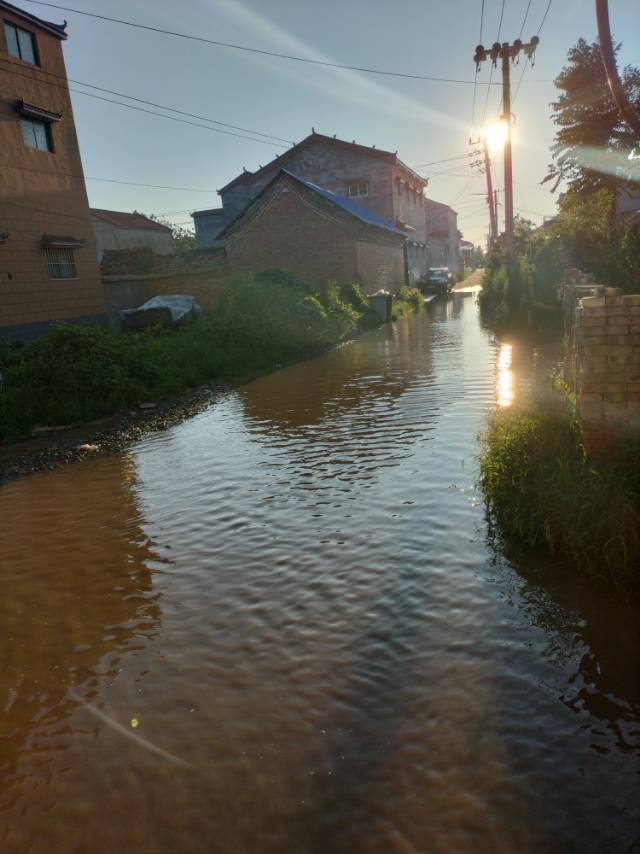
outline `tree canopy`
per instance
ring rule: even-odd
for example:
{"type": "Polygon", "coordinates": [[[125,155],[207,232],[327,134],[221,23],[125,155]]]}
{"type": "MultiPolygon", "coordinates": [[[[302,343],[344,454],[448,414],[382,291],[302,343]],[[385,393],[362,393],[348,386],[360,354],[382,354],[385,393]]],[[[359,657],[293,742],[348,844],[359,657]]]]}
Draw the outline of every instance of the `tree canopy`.
{"type": "MultiPolygon", "coordinates": [[[[553,120],[558,128],[551,150],[553,158],[546,180],[554,180],[554,190],[562,179],[567,181],[570,192],[584,190],[597,190],[636,175],[635,180],[640,180],[638,161],[630,161],[626,158],[636,140],[622,119],[609,89],[598,42],[589,43],[582,37],[568,53],[568,62],[554,82],[560,94],[551,106],[554,112],[553,120]]],[[[640,105],[640,69],[627,65],[620,74],[623,87],[631,104],[637,109],[640,105]]],[[[616,55],[621,45],[617,45],[615,49],[616,55]]]]}

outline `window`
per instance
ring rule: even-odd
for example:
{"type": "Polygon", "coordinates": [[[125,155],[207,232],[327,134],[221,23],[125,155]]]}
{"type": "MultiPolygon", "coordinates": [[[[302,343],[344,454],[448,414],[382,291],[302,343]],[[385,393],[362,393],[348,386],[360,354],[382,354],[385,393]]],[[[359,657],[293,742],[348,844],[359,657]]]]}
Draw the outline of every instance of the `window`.
{"type": "Polygon", "coordinates": [[[51,127],[49,123],[22,117],[21,122],[25,146],[43,151],[53,152],[53,143],[51,127]]]}
{"type": "Polygon", "coordinates": [[[364,181],[359,181],[357,182],[352,182],[348,184],[348,196],[351,198],[361,197],[365,197],[369,195],[369,186],[368,182],[364,181]]]}
{"type": "Polygon", "coordinates": [[[74,250],[69,248],[55,248],[49,247],[45,249],[47,259],[49,275],[50,279],[72,279],[77,278],[77,274],[74,254],[74,250]]]}
{"type": "Polygon", "coordinates": [[[33,34],[14,25],[6,21],[4,25],[8,51],[11,56],[12,56],[34,65],[38,64],[35,38],[33,34]]]}

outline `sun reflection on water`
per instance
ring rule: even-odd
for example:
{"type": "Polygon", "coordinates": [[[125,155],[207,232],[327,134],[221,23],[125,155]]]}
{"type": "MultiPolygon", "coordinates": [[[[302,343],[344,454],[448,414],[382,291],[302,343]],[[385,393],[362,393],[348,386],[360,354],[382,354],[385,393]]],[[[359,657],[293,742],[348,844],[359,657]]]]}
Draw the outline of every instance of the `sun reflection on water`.
{"type": "Polygon", "coordinates": [[[511,344],[505,343],[500,346],[497,362],[497,370],[498,368],[496,389],[497,395],[497,405],[501,407],[507,407],[512,404],[514,396],[514,376],[512,368],[512,361],[513,353],[511,344]]]}

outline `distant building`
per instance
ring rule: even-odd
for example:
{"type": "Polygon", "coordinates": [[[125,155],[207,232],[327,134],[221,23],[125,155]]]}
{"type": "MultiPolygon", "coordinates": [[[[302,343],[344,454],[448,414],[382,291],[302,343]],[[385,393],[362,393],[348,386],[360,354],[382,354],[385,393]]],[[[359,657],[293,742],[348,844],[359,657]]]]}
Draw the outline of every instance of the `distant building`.
{"type": "Polygon", "coordinates": [[[465,266],[471,266],[473,262],[475,248],[472,242],[461,239],[460,242],[460,254],[465,266]]]}
{"type": "Polygon", "coordinates": [[[102,260],[105,251],[123,249],[148,248],[159,254],[164,255],[173,254],[173,234],[171,228],[136,212],[130,213],[91,208],[91,219],[95,239],[98,260],[102,260]]]}
{"type": "Polygon", "coordinates": [[[400,160],[396,153],[365,146],[319,134],[314,131],[304,140],[254,172],[244,171],[218,191],[222,199],[222,207],[193,213],[198,248],[208,248],[213,246],[221,232],[251,203],[282,169],[338,196],[352,200],[402,232],[413,242],[410,269],[416,274],[426,271],[426,239],[424,193],[427,181],[400,160]]]}
{"type": "Polygon", "coordinates": [[[429,263],[429,267],[447,266],[451,272],[456,273],[460,271],[460,233],[457,226],[457,212],[447,205],[430,199],[425,199],[426,226],[429,263]]]}
{"type": "Polygon", "coordinates": [[[330,281],[359,283],[365,292],[372,292],[382,288],[396,292],[404,283],[404,249],[406,241],[406,231],[390,223],[355,200],[340,196],[280,169],[252,200],[218,236],[232,270],[243,272],[279,267],[290,271],[314,290],[323,290],[330,281]]]}
{"type": "Polygon", "coordinates": [[[31,337],[45,334],[51,320],[98,323],[105,316],[105,301],[98,267],[84,179],[67,82],[61,42],[66,38],[65,26],[50,23],[0,0],[0,151],[2,155],[0,209],[0,336],[31,337]]]}

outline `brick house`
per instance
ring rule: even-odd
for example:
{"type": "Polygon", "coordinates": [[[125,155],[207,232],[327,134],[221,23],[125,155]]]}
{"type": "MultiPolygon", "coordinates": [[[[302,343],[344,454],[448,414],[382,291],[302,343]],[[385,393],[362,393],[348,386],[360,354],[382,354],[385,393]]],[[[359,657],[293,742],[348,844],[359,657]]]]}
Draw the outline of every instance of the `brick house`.
{"type": "Polygon", "coordinates": [[[96,254],[85,185],[62,52],[62,41],[66,38],[65,27],[45,21],[0,0],[0,150],[2,157],[0,176],[0,336],[31,337],[45,334],[51,320],[98,323],[105,314],[105,303],[96,254]]]}
{"type": "Polygon", "coordinates": [[[392,224],[359,203],[317,186],[281,168],[252,200],[217,237],[224,247],[230,269],[241,272],[273,268],[284,268],[298,277],[314,290],[322,290],[331,279],[340,282],[358,282],[367,293],[383,288],[394,291],[404,284],[404,258],[406,231],[392,224]]]}
{"type": "Polygon", "coordinates": [[[334,194],[354,201],[388,223],[403,230],[408,238],[417,244],[426,240],[424,194],[427,181],[400,160],[396,153],[341,140],[313,132],[308,137],[255,172],[244,171],[218,191],[222,200],[222,207],[193,213],[198,248],[212,247],[219,235],[262,191],[282,169],[334,194]]]}
{"type": "Polygon", "coordinates": [[[424,202],[425,206],[428,255],[430,267],[447,266],[451,272],[456,273],[461,269],[460,246],[460,240],[461,236],[457,226],[457,212],[448,205],[426,198],[424,202]]]}
{"type": "Polygon", "coordinates": [[[105,252],[124,249],[147,248],[161,255],[168,255],[173,253],[173,234],[171,228],[136,212],[131,213],[92,208],[90,212],[98,259],[101,260],[105,252]]]}

